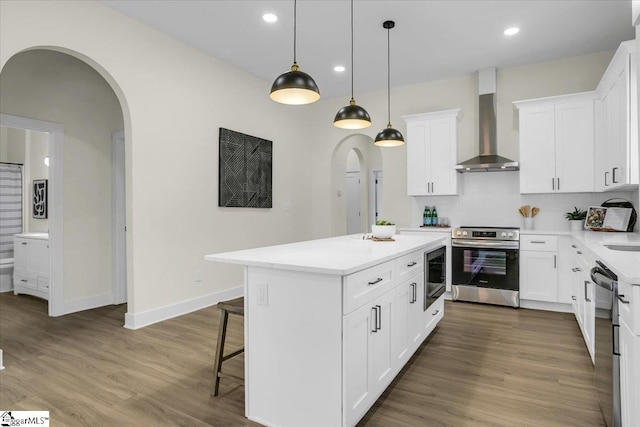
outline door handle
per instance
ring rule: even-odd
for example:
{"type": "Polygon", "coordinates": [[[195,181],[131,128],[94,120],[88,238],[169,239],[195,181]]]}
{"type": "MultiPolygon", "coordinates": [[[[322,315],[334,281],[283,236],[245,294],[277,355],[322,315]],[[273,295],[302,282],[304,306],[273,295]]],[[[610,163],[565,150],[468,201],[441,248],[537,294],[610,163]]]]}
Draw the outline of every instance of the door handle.
{"type": "Polygon", "coordinates": [[[431,185],[432,193],[436,192],[435,191],[434,188],[434,184],[432,181],[431,185]]]}
{"type": "Polygon", "coordinates": [[[431,314],[434,316],[438,314],[440,310],[436,310],[431,314]]]}
{"type": "Polygon", "coordinates": [[[609,186],[609,184],[607,184],[607,175],[610,173],[608,172],[603,173],[605,174],[604,179],[604,184],[605,186],[609,186]]]}
{"type": "Polygon", "coordinates": [[[381,307],[380,305],[376,305],[377,317],[376,324],[377,330],[380,330],[381,328],[382,319],[381,318],[381,307]]]}
{"type": "Polygon", "coordinates": [[[407,267],[412,267],[416,265],[418,263],[414,261],[412,262],[408,264],[407,263],[407,267]]]}
{"type": "Polygon", "coordinates": [[[412,283],[410,284],[411,290],[411,295],[412,293],[409,303],[412,304],[416,302],[415,297],[415,291],[416,283],[412,283]]]}
{"type": "Polygon", "coordinates": [[[575,300],[573,301],[577,300],[576,296],[571,296],[572,300],[575,300]]]}
{"type": "Polygon", "coordinates": [[[377,278],[376,280],[369,282],[368,281],[368,285],[374,285],[382,281],[384,279],[380,278],[377,278]]]}
{"type": "Polygon", "coordinates": [[[560,188],[560,178],[557,178],[557,189],[559,192],[560,188]]]}
{"type": "Polygon", "coordinates": [[[557,255],[554,255],[554,268],[557,268],[557,255]]]}
{"type": "Polygon", "coordinates": [[[624,299],[625,295],[624,294],[621,294],[617,295],[618,300],[624,304],[628,304],[631,302],[629,301],[624,299]]]}
{"type": "Polygon", "coordinates": [[[371,332],[376,333],[377,331],[377,311],[376,307],[372,307],[371,309],[373,313],[372,317],[371,318],[373,322],[373,326],[371,332]]]}
{"type": "Polygon", "coordinates": [[[612,170],[612,183],[616,183],[620,182],[616,179],[616,172],[619,168],[618,167],[614,167],[612,170]]]}
{"type": "Polygon", "coordinates": [[[555,178],[552,178],[552,190],[556,191],[555,190],[555,178]]]}
{"type": "Polygon", "coordinates": [[[591,298],[590,300],[587,296],[588,292],[588,285],[589,281],[584,281],[584,287],[585,301],[587,302],[591,302],[591,298]]]}
{"type": "Polygon", "coordinates": [[[577,248],[577,246],[575,245],[571,245],[572,248],[577,248]]]}

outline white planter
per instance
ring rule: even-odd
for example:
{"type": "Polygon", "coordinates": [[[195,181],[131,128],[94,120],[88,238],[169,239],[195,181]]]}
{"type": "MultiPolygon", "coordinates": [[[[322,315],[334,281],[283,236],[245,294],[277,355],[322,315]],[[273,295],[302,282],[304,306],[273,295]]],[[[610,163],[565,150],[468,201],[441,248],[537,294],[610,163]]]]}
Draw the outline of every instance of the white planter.
{"type": "Polygon", "coordinates": [[[570,220],[570,227],[571,231],[578,231],[583,230],[584,220],[570,220]]]}

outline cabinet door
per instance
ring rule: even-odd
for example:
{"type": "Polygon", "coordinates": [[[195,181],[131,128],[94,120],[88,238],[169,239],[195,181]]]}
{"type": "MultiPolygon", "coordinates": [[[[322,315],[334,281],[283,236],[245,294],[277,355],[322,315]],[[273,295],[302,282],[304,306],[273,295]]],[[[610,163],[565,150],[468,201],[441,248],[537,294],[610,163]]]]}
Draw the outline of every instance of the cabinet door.
{"type": "Polygon", "coordinates": [[[411,319],[411,308],[415,303],[413,302],[415,291],[416,281],[411,279],[399,285],[396,289],[396,307],[393,328],[394,356],[394,360],[397,367],[402,367],[410,357],[411,353],[410,347],[411,341],[411,319]]]}
{"type": "Polygon", "coordinates": [[[625,322],[621,320],[619,330],[620,373],[621,411],[621,423],[623,427],[637,426],[640,421],[640,410],[637,403],[640,402],[640,366],[638,362],[640,359],[640,336],[636,336],[625,322]]]}
{"type": "Polygon", "coordinates": [[[345,391],[344,396],[344,406],[346,425],[354,425],[361,418],[371,405],[375,395],[375,391],[371,366],[371,355],[374,332],[376,328],[375,319],[375,305],[367,304],[348,315],[344,316],[343,325],[344,364],[343,369],[345,391]]]}
{"type": "Polygon", "coordinates": [[[558,302],[557,263],[557,254],[553,252],[525,251],[520,251],[520,291],[522,299],[541,301],[558,302]]]}
{"type": "Polygon", "coordinates": [[[594,340],[595,334],[595,293],[594,284],[589,279],[588,273],[582,272],[583,300],[584,298],[583,313],[583,335],[593,363],[594,360],[595,342],[594,340]]]}
{"type": "Polygon", "coordinates": [[[609,93],[605,92],[600,99],[596,101],[595,118],[596,130],[595,151],[596,155],[595,162],[596,170],[594,186],[596,191],[606,191],[611,184],[611,133],[610,118],[611,110],[609,93]]]}
{"type": "Polygon", "coordinates": [[[24,239],[15,237],[14,240],[14,270],[25,272],[26,270],[26,253],[27,241],[24,239]]]}
{"type": "Polygon", "coordinates": [[[555,191],[555,180],[556,176],[555,165],[555,139],[554,116],[554,105],[547,106],[522,108],[519,114],[520,138],[520,187],[521,193],[547,193],[555,191]]]}
{"type": "Polygon", "coordinates": [[[457,188],[457,173],[454,168],[457,161],[457,155],[456,118],[452,117],[450,118],[436,119],[431,121],[428,140],[430,149],[429,158],[428,160],[429,164],[432,185],[431,194],[438,195],[454,195],[458,193],[457,188]]]}
{"type": "Polygon", "coordinates": [[[428,157],[427,137],[429,130],[429,121],[413,122],[407,124],[407,140],[406,144],[407,156],[407,191],[409,196],[427,195],[429,190],[429,185],[431,178],[428,170],[427,155],[428,157]]]}
{"type": "Polygon", "coordinates": [[[424,273],[421,273],[411,282],[416,284],[415,289],[414,302],[410,304],[409,315],[409,336],[410,342],[409,346],[411,355],[420,345],[425,337],[425,330],[423,327],[424,299],[425,299],[424,290],[424,273]]]}
{"type": "Polygon", "coordinates": [[[33,240],[29,245],[28,262],[34,270],[39,276],[49,276],[49,245],[47,240],[33,240]]]}
{"type": "Polygon", "coordinates": [[[376,310],[377,320],[377,331],[372,334],[371,360],[371,364],[373,379],[373,386],[376,392],[383,391],[393,378],[395,373],[394,368],[393,346],[392,339],[393,335],[391,330],[392,324],[392,318],[395,308],[395,292],[392,290],[379,297],[374,301],[376,310]]]}
{"type": "Polygon", "coordinates": [[[594,104],[592,100],[585,101],[563,103],[555,105],[555,131],[556,161],[556,191],[565,192],[594,192],[594,104]]]}
{"type": "Polygon", "coordinates": [[[609,91],[611,99],[611,107],[612,111],[610,124],[611,130],[611,143],[610,148],[611,156],[610,160],[611,170],[611,187],[627,184],[628,141],[629,136],[628,133],[629,109],[628,105],[629,97],[628,71],[627,64],[623,64],[621,68],[617,71],[617,76],[609,91]]]}

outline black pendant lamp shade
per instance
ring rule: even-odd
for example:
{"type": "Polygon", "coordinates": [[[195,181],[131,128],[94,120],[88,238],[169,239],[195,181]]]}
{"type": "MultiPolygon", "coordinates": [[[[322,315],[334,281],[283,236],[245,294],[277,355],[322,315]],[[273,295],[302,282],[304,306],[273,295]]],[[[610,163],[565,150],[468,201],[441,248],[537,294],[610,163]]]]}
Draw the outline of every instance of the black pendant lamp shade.
{"type": "Polygon", "coordinates": [[[357,105],[353,97],[353,78],[354,74],[353,47],[353,0],[351,0],[351,99],[349,105],[341,108],[336,115],[334,121],[334,125],[339,128],[346,129],[361,129],[369,127],[371,124],[371,119],[368,113],[364,108],[357,105]]]}
{"type": "Polygon", "coordinates": [[[404,139],[401,133],[397,130],[393,128],[390,122],[390,41],[389,30],[395,27],[394,21],[385,21],[383,24],[383,28],[387,29],[388,37],[388,123],[386,128],[379,132],[376,136],[374,144],[383,147],[392,147],[399,146],[404,144],[404,139]]]}
{"type": "Polygon", "coordinates": [[[320,99],[320,93],[317,85],[311,76],[299,70],[296,60],[296,23],[297,19],[296,0],[294,0],[294,61],[291,70],[277,77],[272,86],[270,94],[270,98],[275,101],[280,103],[292,105],[300,105],[312,103],[320,99]]]}

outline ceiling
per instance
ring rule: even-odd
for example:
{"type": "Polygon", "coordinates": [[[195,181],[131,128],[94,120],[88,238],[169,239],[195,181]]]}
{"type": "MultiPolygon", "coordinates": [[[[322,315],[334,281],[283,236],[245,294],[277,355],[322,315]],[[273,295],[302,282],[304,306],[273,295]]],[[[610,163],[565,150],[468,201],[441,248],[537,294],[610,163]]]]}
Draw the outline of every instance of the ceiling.
{"type": "MultiPolygon", "coordinates": [[[[391,30],[391,86],[399,86],[465,75],[487,67],[504,68],[614,49],[623,41],[635,38],[634,29],[631,23],[631,0],[562,0],[488,1],[482,0],[412,1],[354,0],[354,87],[356,101],[357,94],[387,88],[387,33],[381,24],[386,20],[395,20],[397,26],[391,30]],[[510,26],[518,26],[521,32],[508,38],[502,32],[510,26]]],[[[227,1],[183,0],[99,0],[104,4],[154,28],[269,82],[290,68],[293,60],[293,1],[260,1],[238,0],[227,1]],[[263,21],[262,16],[266,12],[275,13],[279,19],[271,25],[263,21]]],[[[348,0],[297,0],[297,61],[301,70],[313,76],[323,97],[350,96],[350,4],[348,0]],[[343,65],[348,69],[342,74],[332,70],[335,65],[343,65]]]]}

